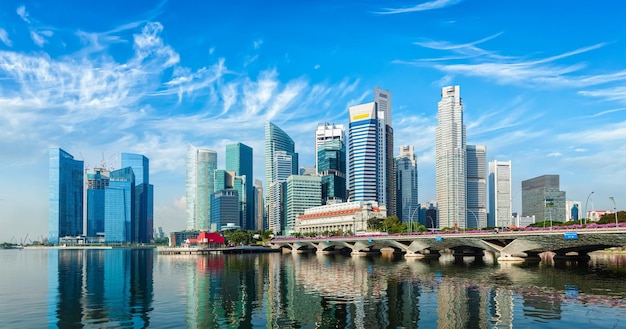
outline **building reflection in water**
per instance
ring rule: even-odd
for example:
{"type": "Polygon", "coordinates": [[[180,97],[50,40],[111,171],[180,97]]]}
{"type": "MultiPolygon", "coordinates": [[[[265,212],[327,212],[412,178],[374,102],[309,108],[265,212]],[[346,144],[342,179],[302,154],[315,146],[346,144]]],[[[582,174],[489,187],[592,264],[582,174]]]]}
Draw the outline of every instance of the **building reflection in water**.
{"type": "Polygon", "coordinates": [[[152,310],[153,289],[152,278],[154,257],[152,249],[122,249],[100,250],[91,249],[69,250],[60,250],[49,251],[49,260],[48,323],[60,328],[70,328],[87,326],[102,327],[122,327],[141,328],[150,326],[149,314],[152,310]]]}

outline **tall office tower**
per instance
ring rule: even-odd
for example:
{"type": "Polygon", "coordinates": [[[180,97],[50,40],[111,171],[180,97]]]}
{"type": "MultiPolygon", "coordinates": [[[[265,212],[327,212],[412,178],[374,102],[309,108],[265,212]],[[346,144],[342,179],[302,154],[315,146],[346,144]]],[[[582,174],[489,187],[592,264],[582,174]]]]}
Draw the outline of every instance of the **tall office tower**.
{"type": "Polygon", "coordinates": [[[317,173],[321,176],[322,192],[322,203],[324,204],[346,200],[346,154],[345,141],[338,139],[329,139],[319,145],[316,156],[317,168],[317,173]]]}
{"type": "Polygon", "coordinates": [[[315,207],[320,206],[322,197],[321,186],[321,177],[317,176],[312,176],[290,175],[286,181],[286,218],[284,235],[290,235],[295,232],[296,216],[304,214],[304,210],[315,207]]]}
{"type": "Polygon", "coordinates": [[[106,243],[129,243],[133,242],[133,227],[135,227],[136,215],[136,206],[135,177],[133,167],[127,167],[110,172],[110,177],[109,186],[105,187],[104,227],[106,243]]]}
{"type": "Polygon", "coordinates": [[[467,202],[466,206],[467,212],[467,228],[484,228],[488,226],[487,219],[487,203],[486,180],[487,165],[486,160],[486,147],[481,145],[466,145],[466,194],[467,202]]]}
{"type": "MultiPolygon", "coordinates": [[[[322,144],[330,140],[339,140],[345,144],[345,130],[344,125],[337,125],[326,122],[322,123],[319,123],[316,129],[315,136],[315,156],[316,154],[315,163],[315,168],[318,168],[318,161],[317,155],[322,144]]],[[[320,171],[317,169],[318,174],[320,171]]],[[[345,172],[345,168],[343,171],[345,172]]]]}
{"type": "Polygon", "coordinates": [[[226,145],[226,170],[234,171],[236,176],[240,176],[245,183],[245,193],[240,192],[240,203],[242,207],[243,219],[242,228],[248,230],[256,229],[254,197],[253,158],[253,148],[241,143],[237,143],[226,145]]]}
{"type": "Polygon", "coordinates": [[[489,187],[490,201],[489,220],[488,227],[508,227],[514,225],[512,213],[512,184],[511,161],[495,161],[489,162],[489,187]]]}
{"type": "Polygon", "coordinates": [[[218,231],[229,224],[233,224],[241,228],[242,224],[238,191],[234,189],[225,189],[217,191],[211,195],[211,215],[212,225],[214,222],[218,231]]]}
{"type": "Polygon", "coordinates": [[[420,203],[419,211],[420,215],[419,216],[419,222],[426,227],[430,229],[434,229],[438,227],[437,214],[437,209],[432,203],[428,202],[420,203]]]}
{"type": "Polygon", "coordinates": [[[374,93],[374,101],[377,105],[380,133],[381,139],[379,139],[379,154],[383,164],[382,171],[378,172],[384,179],[384,191],[387,208],[387,212],[388,216],[393,216],[397,215],[396,204],[396,179],[394,158],[393,153],[394,147],[394,143],[392,123],[392,101],[391,92],[379,88],[375,88],[374,93]]]}
{"type": "Polygon", "coordinates": [[[292,156],[283,151],[276,151],[274,154],[274,160],[272,165],[274,169],[274,175],[269,186],[268,216],[269,228],[271,230],[278,235],[285,232],[285,191],[286,187],[285,183],[292,174],[293,166],[292,167],[293,160],[292,156]]]}
{"type": "Polygon", "coordinates": [[[153,203],[154,188],[152,184],[149,184],[149,159],[143,155],[139,154],[125,153],[121,153],[121,168],[131,167],[135,175],[135,188],[136,198],[134,226],[132,228],[132,236],[131,241],[137,243],[150,243],[153,239],[153,228],[154,208],[153,203]]]}
{"type": "Polygon", "coordinates": [[[391,93],[385,90],[375,88],[374,102],[357,105],[349,108],[349,158],[348,162],[350,199],[354,201],[376,201],[380,204],[387,206],[389,216],[396,215],[395,194],[395,175],[393,153],[393,130],[391,126],[391,93]]]}
{"type": "Polygon", "coordinates": [[[459,86],[442,87],[441,100],[438,104],[438,126],[436,130],[436,197],[438,212],[439,227],[451,227],[466,228],[466,201],[466,167],[465,163],[466,149],[466,130],[463,120],[463,106],[459,86]]]}
{"type": "Polygon", "coordinates": [[[105,195],[105,189],[109,184],[109,171],[104,168],[94,168],[94,174],[87,174],[87,237],[104,237],[104,217],[105,195]]]}
{"type": "Polygon", "coordinates": [[[266,218],[265,216],[263,194],[263,185],[261,180],[256,179],[254,183],[254,187],[255,195],[254,199],[255,211],[255,216],[256,226],[257,230],[266,230],[267,228],[266,218]]]}
{"type": "Polygon", "coordinates": [[[419,218],[418,185],[417,158],[415,154],[413,145],[400,146],[400,153],[396,160],[396,181],[397,215],[400,220],[405,223],[414,222],[418,222],[419,218]]]}
{"type": "Polygon", "coordinates": [[[83,223],[84,165],[83,161],[75,160],[72,155],[59,148],[50,148],[49,154],[49,242],[53,244],[59,243],[59,238],[67,236],[77,236],[83,234],[83,223]]]}
{"type": "Polygon", "coordinates": [[[551,220],[560,221],[566,221],[563,217],[565,213],[566,195],[565,191],[560,191],[559,175],[545,175],[522,181],[522,216],[535,216],[536,222],[551,220]]]}
{"type": "Polygon", "coordinates": [[[268,220],[270,228],[276,234],[282,231],[284,225],[284,221],[281,217],[284,212],[280,209],[284,208],[281,190],[284,190],[283,185],[288,176],[297,174],[299,166],[298,163],[298,155],[295,151],[295,143],[286,133],[273,123],[268,122],[265,127],[265,163],[266,181],[265,181],[267,193],[265,197],[265,205],[268,209],[268,220]],[[290,167],[283,167],[288,159],[290,167]],[[277,153],[281,153],[279,157],[275,157],[277,153]],[[283,166],[279,171],[278,165],[283,166]]]}
{"type": "Polygon", "coordinates": [[[210,223],[210,202],[211,194],[215,192],[215,187],[214,172],[217,168],[217,152],[204,148],[198,148],[190,144],[188,147],[186,163],[186,204],[187,230],[199,230],[208,231],[210,223]]]}

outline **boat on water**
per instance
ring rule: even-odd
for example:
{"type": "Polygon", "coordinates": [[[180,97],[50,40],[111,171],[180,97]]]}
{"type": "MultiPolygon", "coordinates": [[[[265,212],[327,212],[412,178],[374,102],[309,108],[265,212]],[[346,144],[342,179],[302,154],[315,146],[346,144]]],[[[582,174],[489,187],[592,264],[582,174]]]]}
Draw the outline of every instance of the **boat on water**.
{"type": "Polygon", "coordinates": [[[0,245],[0,249],[22,249],[25,248],[21,245],[0,245]]]}

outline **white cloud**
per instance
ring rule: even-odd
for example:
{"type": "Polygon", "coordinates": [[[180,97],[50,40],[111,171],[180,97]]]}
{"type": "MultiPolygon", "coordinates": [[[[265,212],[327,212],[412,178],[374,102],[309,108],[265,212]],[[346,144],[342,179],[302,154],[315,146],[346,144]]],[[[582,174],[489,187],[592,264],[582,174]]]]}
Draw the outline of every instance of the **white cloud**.
{"type": "Polygon", "coordinates": [[[30,31],[31,39],[32,39],[34,43],[40,47],[43,47],[47,40],[41,35],[38,32],[34,31],[30,31]]]}
{"type": "Polygon", "coordinates": [[[1,41],[6,45],[10,47],[12,46],[12,42],[9,38],[8,34],[5,29],[1,28],[0,29],[0,41],[1,41]]]}
{"type": "Polygon", "coordinates": [[[253,43],[253,47],[255,50],[260,48],[263,43],[263,40],[259,39],[260,40],[255,40],[253,43]]]}
{"type": "Polygon", "coordinates": [[[399,14],[424,11],[439,9],[451,6],[461,2],[463,0],[435,0],[429,2],[421,3],[412,7],[394,8],[383,8],[382,11],[376,12],[374,13],[383,15],[392,14],[399,14]]]}
{"type": "Polygon", "coordinates": [[[27,23],[30,23],[29,15],[24,5],[21,6],[16,9],[16,13],[27,23]]]}

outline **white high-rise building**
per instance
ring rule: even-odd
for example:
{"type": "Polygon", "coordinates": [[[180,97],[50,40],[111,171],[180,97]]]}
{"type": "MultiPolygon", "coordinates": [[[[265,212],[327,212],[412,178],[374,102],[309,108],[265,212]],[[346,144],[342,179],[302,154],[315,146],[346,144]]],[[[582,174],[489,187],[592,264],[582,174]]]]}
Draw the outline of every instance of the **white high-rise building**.
{"type": "Polygon", "coordinates": [[[318,124],[315,134],[315,151],[314,155],[315,159],[315,168],[318,169],[318,152],[322,144],[327,141],[337,139],[345,143],[345,130],[344,125],[340,125],[330,124],[327,122],[318,124]]]}
{"type": "Polygon", "coordinates": [[[400,153],[396,160],[396,190],[397,205],[396,210],[398,218],[405,223],[414,222],[418,222],[419,217],[418,188],[417,158],[415,154],[413,145],[400,146],[400,153]]]}
{"type": "Polygon", "coordinates": [[[486,146],[478,145],[466,145],[466,184],[467,190],[466,194],[467,202],[467,228],[484,228],[488,226],[487,219],[487,193],[486,189],[487,184],[486,175],[487,171],[486,152],[486,146]]]}
{"type": "Polygon", "coordinates": [[[516,224],[513,222],[512,207],[512,186],[511,161],[495,161],[489,162],[489,192],[490,196],[489,217],[489,221],[488,226],[493,227],[507,227],[516,224]]]}
{"type": "Polygon", "coordinates": [[[217,168],[217,152],[204,148],[198,148],[190,144],[188,147],[186,163],[186,200],[187,230],[199,230],[208,231],[210,228],[210,199],[215,190],[214,172],[217,168]]]}
{"type": "Polygon", "coordinates": [[[348,155],[350,201],[375,201],[387,207],[389,215],[395,215],[395,175],[393,153],[393,130],[391,126],[391,92],[382,89],[375,88],[374,102],[357,105],[349,108],[349,140],[348,155]]]}
{"type": "Polygon", "coordinates": [[[466,228],[466,206],[467,202],[466,195],[466,130],[463,120],[463,106],[459,86],[449,86],[442,88],[441,94],[442,98],[438,105],[438,126],[436,130],[436,196],[438,211],[439,227],[451,227],[466,228]]]}

